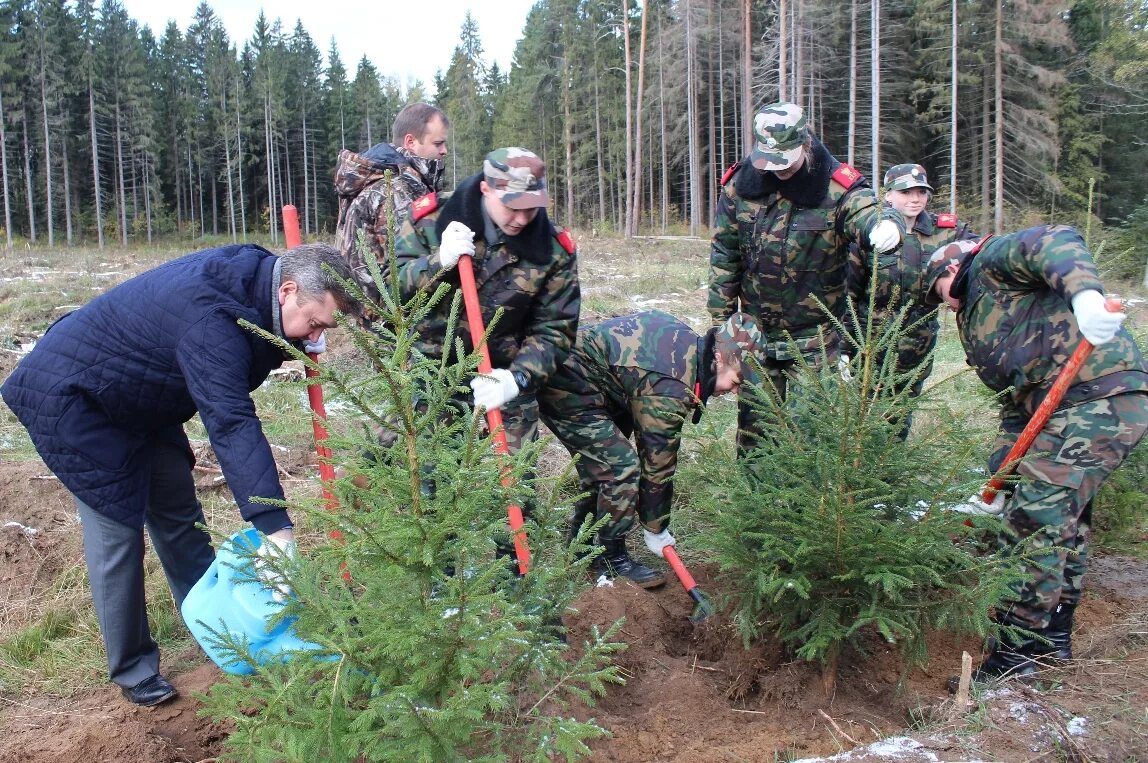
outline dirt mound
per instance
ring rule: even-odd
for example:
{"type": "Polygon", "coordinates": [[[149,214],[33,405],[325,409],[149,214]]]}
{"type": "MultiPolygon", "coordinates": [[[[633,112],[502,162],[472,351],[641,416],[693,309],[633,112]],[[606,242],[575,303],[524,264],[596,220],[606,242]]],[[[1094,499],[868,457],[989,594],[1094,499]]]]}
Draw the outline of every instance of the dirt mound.
{"type": "MultiPolygon", "coordinates": [[[[613,738],[592,743],[594,760],[627,763],[643,761],[685,761],[773,760],[775,756],[832,754],[843,748],[845,735],[862,744],[905,729],[912,708],[943,701],[943,678],[919,671],[911,675],[900,693],[900,659],[894,648],[884,644],[871,646],[866,656],[851,654],[843,662],[835,696],[824,697],[819,667],[786,660],[781,645],[764,641],[747,650],[734,626],[720,614],[697,626],[687,620],[693,604],[673,580],[665,587],[652,593],[626,583],[595,588],[576,600],[576,612],[567,617],[570,644],[579,646],[595,624],[602,630],[622,616],[626,622],[619,635],[630,647],[616,659],[626,680],[625,686],[615,687],[593,708],[586,708],[580,717],[592,717],[612,732],[613,738]]],[[[937,654],[951,655],[952,644],[937,636],[937,654]]],[[[693,570],[703,588],[709,583],[705,569],[693,570]]]]}
{"type": "Polygon", "coordinates": [[[192,695],[197,692],[205,692],[222,674],[212,665],[205,665],[178,677],[177,684],[182,695],[174,701],[155,708],[138,708],[123,701],[117,688],[109,687],[84,693],[63,703],[47,698],[36,698],[22,702],[4,717],[4,734],[0,739],[0,760],[12,763],[92,763],[96,761],[139,761],[143,763],[171,763],[209,759],[217,755],[228,731],[195,715],[201,705],[192,695]]]}

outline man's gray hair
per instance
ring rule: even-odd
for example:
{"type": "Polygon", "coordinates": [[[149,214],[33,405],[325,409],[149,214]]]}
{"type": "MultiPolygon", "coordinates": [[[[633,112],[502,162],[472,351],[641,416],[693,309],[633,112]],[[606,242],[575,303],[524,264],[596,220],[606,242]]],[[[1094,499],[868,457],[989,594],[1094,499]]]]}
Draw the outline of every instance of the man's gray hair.
{"type": "Polygon", "coordinates": [[[355,319],[362,314],[362,305],[347,289],[345,284],[353,281],[352,273],[347,263],[333,246],[321,243],[310,243],[301,245],[282,254],[280,258],[282,267],[280,281],[295,281],[303,301],[322,300],[326,292],[331,294],[339,311],[355,319]]]}
{"type": "Polygon", "coordinates": [[[443,110],[422,102],[411,104],[402,109],[394,120],[392,128],[392,143],[397,146],[401,146],[407,134],[413,135],[416,140],[422,141],[430,123],[436,117],[441,119],[444,127],[449,128],[449,121],[443,110]]]}

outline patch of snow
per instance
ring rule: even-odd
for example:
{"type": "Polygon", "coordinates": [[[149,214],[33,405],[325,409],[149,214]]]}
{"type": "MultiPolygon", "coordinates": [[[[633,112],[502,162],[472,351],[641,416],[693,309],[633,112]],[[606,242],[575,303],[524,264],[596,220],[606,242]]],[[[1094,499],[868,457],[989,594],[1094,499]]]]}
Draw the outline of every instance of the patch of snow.
{"type": "Polygon", "coordinates": [[[668,304],[672,300],[651,298],[646,300],[639,295],[635,295],[631,297],[631,301],[635,306],[642,307],[647,307],[659,304],[668,304]]]}
{"type": "Polygon", "coordinates": [[[840,761],[860,760],[870,756],[879,756],[883,760],[909,760],[924,763],[934,763],[940,760],[936,755],[929,751],[924,749],[920,743],[913,739],[905,737],[891,737],[861,748],[841,753],[830,757],[808,758],[797,760],[792,763],[826,763],[840,761]]]}
{"type": "Polygon", "coordinates": [[[1071,736],[1081,736],[1085,734],[1087,723],[1087,718],[1078,716],[1075,716],[1070,719],[1066,725],[1066,729],[1071,736]]]}
{"type": "Polygon", "coordinates": [[[610,578],[604,574],[599,576],[599,577],[595,583],[595,587],[614,587],[614,581],[610,578]]]}
{"type": "Polygon", "coordinates": [[[30,538],[34,537],[40,533],[39,529],[27,526],[15,521],[8,521],[2,527],[7,528],[12,527],[16,528],[26,536],[30,538]]]}

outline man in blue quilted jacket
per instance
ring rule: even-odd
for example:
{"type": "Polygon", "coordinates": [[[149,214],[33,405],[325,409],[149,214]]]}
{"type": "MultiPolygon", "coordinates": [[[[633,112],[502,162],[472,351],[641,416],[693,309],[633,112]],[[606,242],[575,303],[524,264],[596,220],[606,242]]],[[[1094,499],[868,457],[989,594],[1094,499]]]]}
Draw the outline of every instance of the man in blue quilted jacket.
{"type": "Polygon", "coordinates": [[[327,245],[305,245],[280,256],[254,245],[234,245],[183,256],[129,280],[55,322],[4,383],[0,393],[28,431],[42,459],[74,496],[82,523],[85,555],[96,613],[107,654],[110,678],[135,705],[152,706],[176,697],[176,690],[159,672],[159,651],[149,632],[144,599],[144,527],[148,531],[178,606],[215,558],[208,535],[194,526],[205,521],[190,472],[195,461],[182,425],[198,412],[243,518],[269,537],[280,553],[293,553],[293,526],[285,509],[256,499],[284,499],[274,460],[250,395],[286,358],[283,348],[241,324],[243,320],[301,348],[321,341],[323,330],[336,326],[335,311],[357,317],[361,307],[341,284],[352,277],[338,251],[327,245]]]}

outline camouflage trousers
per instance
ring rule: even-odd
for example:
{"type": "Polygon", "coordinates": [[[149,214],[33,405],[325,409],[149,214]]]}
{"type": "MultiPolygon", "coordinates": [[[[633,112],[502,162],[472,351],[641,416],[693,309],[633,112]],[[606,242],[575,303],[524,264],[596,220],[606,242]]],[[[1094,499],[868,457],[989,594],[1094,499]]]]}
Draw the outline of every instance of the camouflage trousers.
{"type": "MultiPolygon", "coordinates": [[[[791,391],[796,399],[800,396],[801,385],[797,377],[801,367],[797,359],[799,355],[804,359],[804,363],[817,370],[821,368],[823,359],[820,335],[806,338],[796,339],[791,343],[771,337],[759,359],[768,381],[762,384],[768,390],[771,384],[782,402],[789,400],[791,391]]],[[[739,394],[738,414],[737,449],[738,455],[743,455],[756,448],[762,434],[760,419],[766,413],[750,404],[750,393],[744,391],[739,394]]],[[[840,355],[840,336],[834,331],[830,330],[824,333],[825,343],[824,359],[831,367],[835,365],[840,355]]],[[[759,381],[753,378],[745,378],[742,388],[759,381]]]]}
{"type": "MultiPolygon", "coordinates": [[[[1148,393],[1129,392],[1056,410],[1016,469],[1018,479],[1004,509],[1005,526],[996,543],[1005,554],[1026,538],[1034,555],[1026,568],[1032,578],[1014,590],[1015,600],[1004,617],[1013,624],[1032,629],[1045,629],[1058,603],[1077,604],[1081,595],[1081,581],[1087,567],[1089,526],[1086,508],[1107,477],[1121,464],[1148,430],[1148,393]]],[[[1021,430],[1014,421],[1003,423],[989,466],[996,471],[1021,430]]]]}
{"type": "MultiPolygon", "coordinates": [[[[602,541],[625,537],[634,526],[636,517],[651,530],[658,531],[668,526],[668,516],[648,516],[651,506],[668,506],[672,485],[654,485],[643,479],[641,457],[630,437],[635,434],[635,419],[631,412],[614,404],[589,382],[565,374],[557,381],[561,386],[548,387],[540,395],[540,414],[543,421],[575,459],[580,482],[580,492],[587,494],[576,504],[570,530],[577,530],[588,516],[597,520],[607,516],[611,519],[598,533],[602,541]]],[[[663,451],[660,441],[642,449],[646,451],[663,451]]],[[[644,435],[638,432],[639,441],[644,435]]]]}

